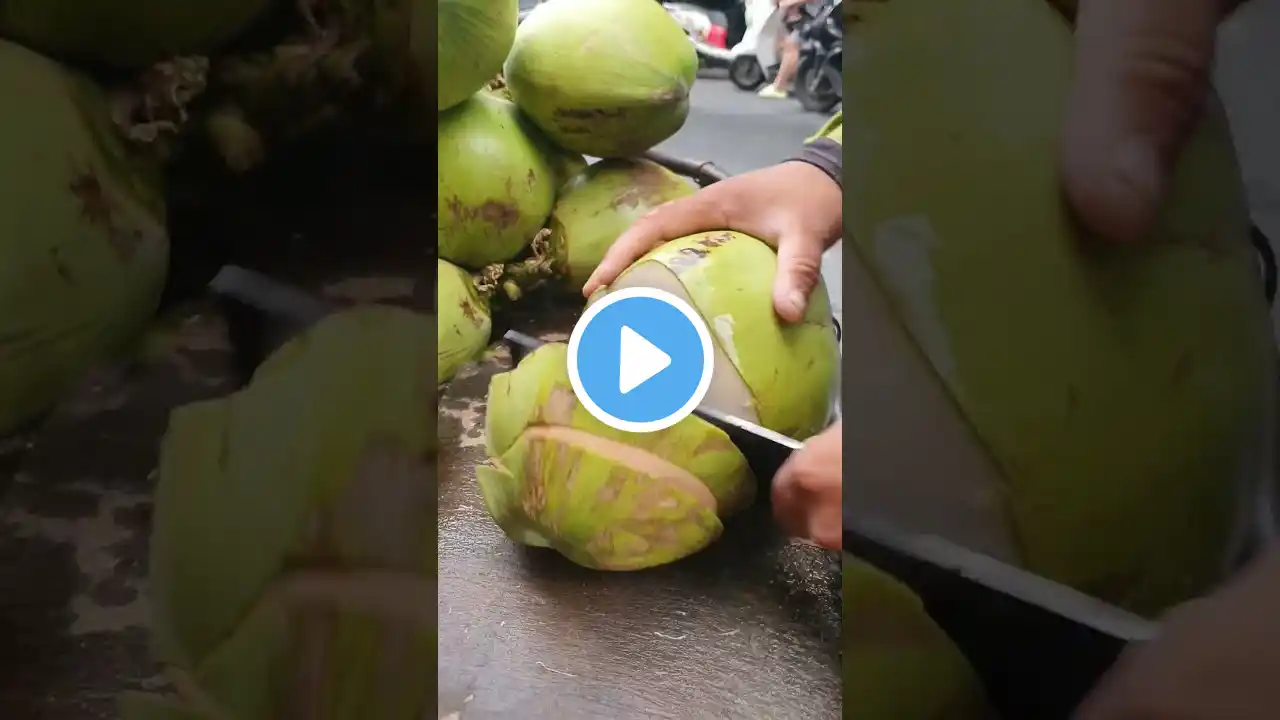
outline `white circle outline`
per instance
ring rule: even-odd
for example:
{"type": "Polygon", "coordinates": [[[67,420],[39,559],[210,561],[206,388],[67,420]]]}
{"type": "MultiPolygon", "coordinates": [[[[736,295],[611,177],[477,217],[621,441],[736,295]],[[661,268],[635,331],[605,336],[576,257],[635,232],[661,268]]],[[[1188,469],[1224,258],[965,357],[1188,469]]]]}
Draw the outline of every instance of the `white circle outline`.
{"type": "Polygon", "coordinates": [[[573,328],[568,344],[568,373],[572,388],[579,402],[597,419],[610,427],[624,432],[647,433],[669,428],[687,417],[702,401],[710,387],[714,368],[714,358],[712,341],[708,327],[696,310],[678,296],[662,290],[644,287],[632,287],[608,293],[605,297],[588,307],[573,328]],[[587,326],[601,311],[617,302],[636,298],[645,298],[665,303],[677,310],[692,324],[699,338],[702,351],[702,373],[694,393],[682,407],[667,416],[656,420],[639,422],[623,420],[606,412],[593,401],[583,387],[578,366],[578,352],[583,332],[587,326]]]}

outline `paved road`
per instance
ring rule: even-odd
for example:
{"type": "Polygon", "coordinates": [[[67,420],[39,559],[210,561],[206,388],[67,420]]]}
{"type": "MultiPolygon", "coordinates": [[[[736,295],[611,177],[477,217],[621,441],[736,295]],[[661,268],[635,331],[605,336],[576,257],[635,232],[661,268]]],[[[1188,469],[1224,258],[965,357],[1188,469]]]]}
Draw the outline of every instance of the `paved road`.
{"type": "Polygon", "coordinates": [[[736,174],[773,164],[795,153],[805,139],[818,130],[826,120],[826,116],[805,112],[795,100],[767,100],[756,97],[754,93],[741,91],[726,80],[713,77],[700,77],[694,87],[690,116],[684,128],[668,141],[660,145],[659,149],[689,158],[713,161],[727,171],[736,174]]]}
{"type": "MultiPolygon", "coordinates": [[[[694,86],[692,108],[684,128],[668,141],[660,145],[659,149],[687,158],[712,161],[734,175],[776,163],[796,153],[806,138],[810,137],[826,122],[827,116],[805,112],[795,100],[764,100],[752,93],[739,90],[726,80],[712,76],[700,78],[694,86]]],[[[837,317],[841,317],[841,275],[842,249],[838,244],[824,258],[824,275],[837,317]]]]}
{"type": "MultiPolygon", "coordinates": [[[[1219,35],[1219,55],[1215,83],[1226,106],[1238,150],[1254,221],[1270,240],[1273,247],[1280,251],[1280,83],[1274,82],[1268,74],[1259,72],[1258,68],[1280,66],[1280,45],[1274,40],[1280,33],[1280,0],[1257,0],[1245,4],[1232,20],[1224,24],[1219,35]]],[[[1273,310],[1273,327],[1280,338],[1280,302],[1273,310]]]]}

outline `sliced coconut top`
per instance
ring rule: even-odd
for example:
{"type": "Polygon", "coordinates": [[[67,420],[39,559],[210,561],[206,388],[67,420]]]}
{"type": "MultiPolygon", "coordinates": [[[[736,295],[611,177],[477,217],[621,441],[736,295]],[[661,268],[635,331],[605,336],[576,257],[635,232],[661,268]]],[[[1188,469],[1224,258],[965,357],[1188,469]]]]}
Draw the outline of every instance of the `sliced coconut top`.
{"type": "MultiPolygon", "coordinates": [[[[713,376],[703,404],[721,412],[755,423],[760,423],[753,394],[713,331],[713,376]]],[[[596,301],[608,293],[632,287],[642,287],[662,290],[682,299],[692,307],[698,307],[677,275],[666,266],[659,263],[642,261],[628,270],[604,292],[592,296],[591,301],[596,301]]]]}
{"type": "Polygon", "coordinates": [[[596,455],[625,465],[654,479],[667,484],[691,496],[708,509],[714,512],[717,508],[717,501],[714,495],[698,477],[657,455],[624,443],[570,427],[540,425],[529,427],[522,435],[523,441],[542,439],[573,446],[586,450],[596,455]]]}
{"type": "Polygon", "coordinates": [[[857,340],[843,351],[852,371],[841,380],[855,402],[843,408],[844,443],[860,466],[858,472],[849,475],[844,487],[845,506],[888,520],[914,531],[936,534],[1015,565],[1023,562],[1006,503],[1008,490],[1004,476],[943,386],[925,356],[917,349],[873,279],[860,254],[852,252],[844,274],[844,331],[857,340]]]}
{"type": "Polygon", "coordinates": [[[717,407],[799,440],[812,436],[828,424],[838,388],[839,348],[832,323],[829,299],[821,282],[811,295],[804,318],[798,323],[785,323],[777,317],[773,301],[773,286],[777,271],[777,257],[773,249],[756,238],[737,232],[715,231],[695,234],[660,245],[623,273],[610,290],[638,286],[658,288],[688,300],[706,323],[717,349],[716,376],[708,401],[733,407],[717,407]],[[737,381],[727,376],[726,363],[734,368],[737,381]],[[752,415],[742,415],[746,402],[751,402],[752,415]]]}

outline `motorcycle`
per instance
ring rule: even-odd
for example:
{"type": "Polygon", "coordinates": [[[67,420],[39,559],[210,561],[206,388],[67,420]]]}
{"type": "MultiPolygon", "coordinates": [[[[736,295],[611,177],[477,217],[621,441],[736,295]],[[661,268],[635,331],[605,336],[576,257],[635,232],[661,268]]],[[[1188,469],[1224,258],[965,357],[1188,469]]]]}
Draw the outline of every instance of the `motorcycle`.
{"type": "Polygon", "coordinates": [[[729,64],[728,49],[741,40],[746,28],[745,12],[741,0],[701,0],[701,2],[662,2],[663,6],[682,28],[693,44],[699,61],[699,68],[727,68],[729,64]]]}
{"type": "Polygon", "coordinates": [[[726,42],[722,47],[697,37],[692,37],[700,61],[711,67],[728,67],[730,81],[741,90],[755,90],[776,75],[780,59],[777,48],[777,40],[782,27],[782,14],[775,6],[773,0],[744,0],[745,3],[734,3],[723,10],[727,23],[726,42]]]}
{"type": "Polygon", "coordinates": [[[718,57],[705,53],[703,47],[724,49],[726,41],[726,31],[724,14],[693,3],[679,2],[662,2],[664,9],[675,19],[693,44],[699,60],[699,68],[709,68],[726,67],[727,63],[721,61],[718,57]]]}
{"type": "Polygon", "coordinates": [[[804,109],[811,112],[827,113],[842,102],[842,64],[843,32],[841,10],[842,0],[825,0],[814,15],[805,20],[799,28],[799,59],[794,86],[794,94],[804,109]]]}

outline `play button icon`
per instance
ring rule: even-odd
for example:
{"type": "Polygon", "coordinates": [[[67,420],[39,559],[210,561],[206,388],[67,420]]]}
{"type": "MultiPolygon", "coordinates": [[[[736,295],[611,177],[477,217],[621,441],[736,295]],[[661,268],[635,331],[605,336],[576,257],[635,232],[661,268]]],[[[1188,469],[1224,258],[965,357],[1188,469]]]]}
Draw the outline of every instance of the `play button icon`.
{"type": "Polygon", "coordinates": [[[659,373],[671,364],[671,357],[626,325],[621,328],[620,347],[619,392],[625,395],[659,373]]]}
{"type": "Polygon", "coordinates": [[[633,432],[650,432],[670,427],[690,414],[707,393],[711,381],[714,359],[710,333],[699,315],[682,298],[653,288],[627,288],[609,294],[589,307],[574,328],[569,340],[568,369],[572,386],[580,403],[596,418],[615,429],[633,432]]]}

